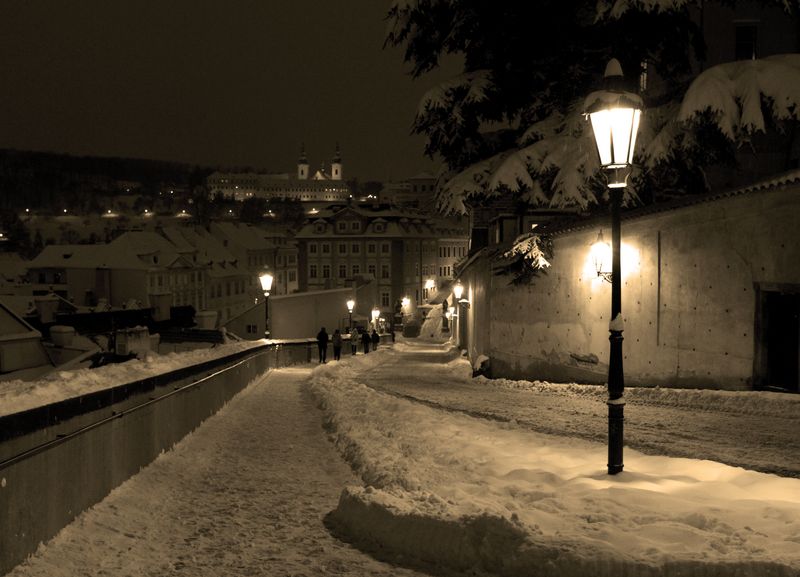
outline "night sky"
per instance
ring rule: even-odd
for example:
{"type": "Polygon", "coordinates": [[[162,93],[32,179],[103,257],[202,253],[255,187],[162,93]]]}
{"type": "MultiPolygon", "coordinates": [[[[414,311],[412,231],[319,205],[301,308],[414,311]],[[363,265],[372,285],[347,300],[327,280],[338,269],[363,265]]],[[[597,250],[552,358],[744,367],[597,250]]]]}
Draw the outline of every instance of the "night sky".
{"type": "Polygon", "coordinates": [[[382,49],[389,0],[293,1],[238,0],[199,2],[192,0],[82,0],[78,2],[38,1],[0,3],[0,147],[102,156],[118,156],[182,161],[213,166],[247,166],[278,172],[295,171],[300,143],[305,142],[311,168],[330,162],[337,140],[341,145],[345,178],[385,180],[403,178],[436,167],[423,156],[424,138],[409,135],[419,96],[454,69],[413,81],[399,49],[382,49]]]}

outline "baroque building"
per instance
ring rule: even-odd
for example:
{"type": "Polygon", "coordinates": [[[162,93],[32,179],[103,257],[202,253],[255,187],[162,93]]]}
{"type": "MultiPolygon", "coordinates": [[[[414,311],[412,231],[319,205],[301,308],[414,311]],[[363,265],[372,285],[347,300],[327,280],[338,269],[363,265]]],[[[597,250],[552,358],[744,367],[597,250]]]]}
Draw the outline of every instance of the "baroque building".
{"type": "Polygon", "coordinates": [[[369,282],[375,287],[374,304],[383,312],[390,312],[405,296],[415,305],[421,304],[427,297],[431,284],[438,286],[451,282],[456,262],[466,257],[468,248],[468,235],[465,228],[457,222],[437,219],[419,211],[374,204],[346,205],[331,206],[316,213],[295,236],[298,247],[298,271],[300,292],[347,287],[369,282]]]}
{"type": "Polygon", "coordinates": [[[338,143],[328,171],[323,162],[317,170],[312,173],[304,145],[301,149],[296,174],[284,173],[229,172],[215,172],[208,176],[207,181],[210,196],[220,195],[240,201],[250,198],[284,198],[298,200],[304,203],[312,203],[321,204],[346,201],[350,196],[350,189],[343,180],[343,165],[340,149],[338,143]]]}

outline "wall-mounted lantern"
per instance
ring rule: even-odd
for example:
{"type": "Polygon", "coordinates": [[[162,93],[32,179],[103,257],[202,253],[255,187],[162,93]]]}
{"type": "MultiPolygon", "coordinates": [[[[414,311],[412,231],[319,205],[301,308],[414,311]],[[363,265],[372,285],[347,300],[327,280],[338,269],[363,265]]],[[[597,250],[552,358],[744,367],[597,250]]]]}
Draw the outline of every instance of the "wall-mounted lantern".
{"type": "Polygon", "coordinates": [[[598,277],[603,278],[606,282],[611,282],[613,277],[612,268],[612,249],[610,244],[604,240],[602,229],[598,235],[596,242],[591,247],[591,257],[598,277]]]}

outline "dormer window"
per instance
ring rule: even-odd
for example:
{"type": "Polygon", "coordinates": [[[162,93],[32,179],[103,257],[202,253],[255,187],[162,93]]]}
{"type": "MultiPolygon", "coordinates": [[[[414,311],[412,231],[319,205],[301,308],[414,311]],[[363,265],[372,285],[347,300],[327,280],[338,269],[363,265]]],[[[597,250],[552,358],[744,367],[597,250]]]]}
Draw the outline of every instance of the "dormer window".
{"type": "Polygon", "coordinates": [[[337,232],[347,232],[347,221],[338,221],[337,224],[337,232]]]}
{"type": "Polygon", "coordinates": [[[325,225],[322,223],[317,223],[315,226],[315,232],[318,233],[324,233],[325,231],[325,225]]]}
{"type": "Polygon", "coordinates": [[[385,230],[385,223],[379,222],[374,224],[374,229],[376,233],[383,233],[385,230]]]}
{"type": "Polygon", "coordinates": [[[152,260],[152,261],[154,264],[158,264],[159,260],[157,255],[153,255],[152,260]]]}
{"type": "Polygon", "coordinates": [[[351,232],[360,232],[361,227],[359,221],[352,221],[351,224],[351,232]]]}

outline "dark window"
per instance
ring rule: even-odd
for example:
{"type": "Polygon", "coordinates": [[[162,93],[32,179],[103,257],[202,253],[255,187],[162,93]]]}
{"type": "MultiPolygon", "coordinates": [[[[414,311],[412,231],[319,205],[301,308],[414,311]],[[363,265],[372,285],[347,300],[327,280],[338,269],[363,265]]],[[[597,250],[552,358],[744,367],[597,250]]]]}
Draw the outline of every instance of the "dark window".
{"type": "Polygon", "coordinates": [[[757,58],[757,25],[752,23],[746,24],[737,24],[735,32],[735,60],[752,60],[757,58]]]}

